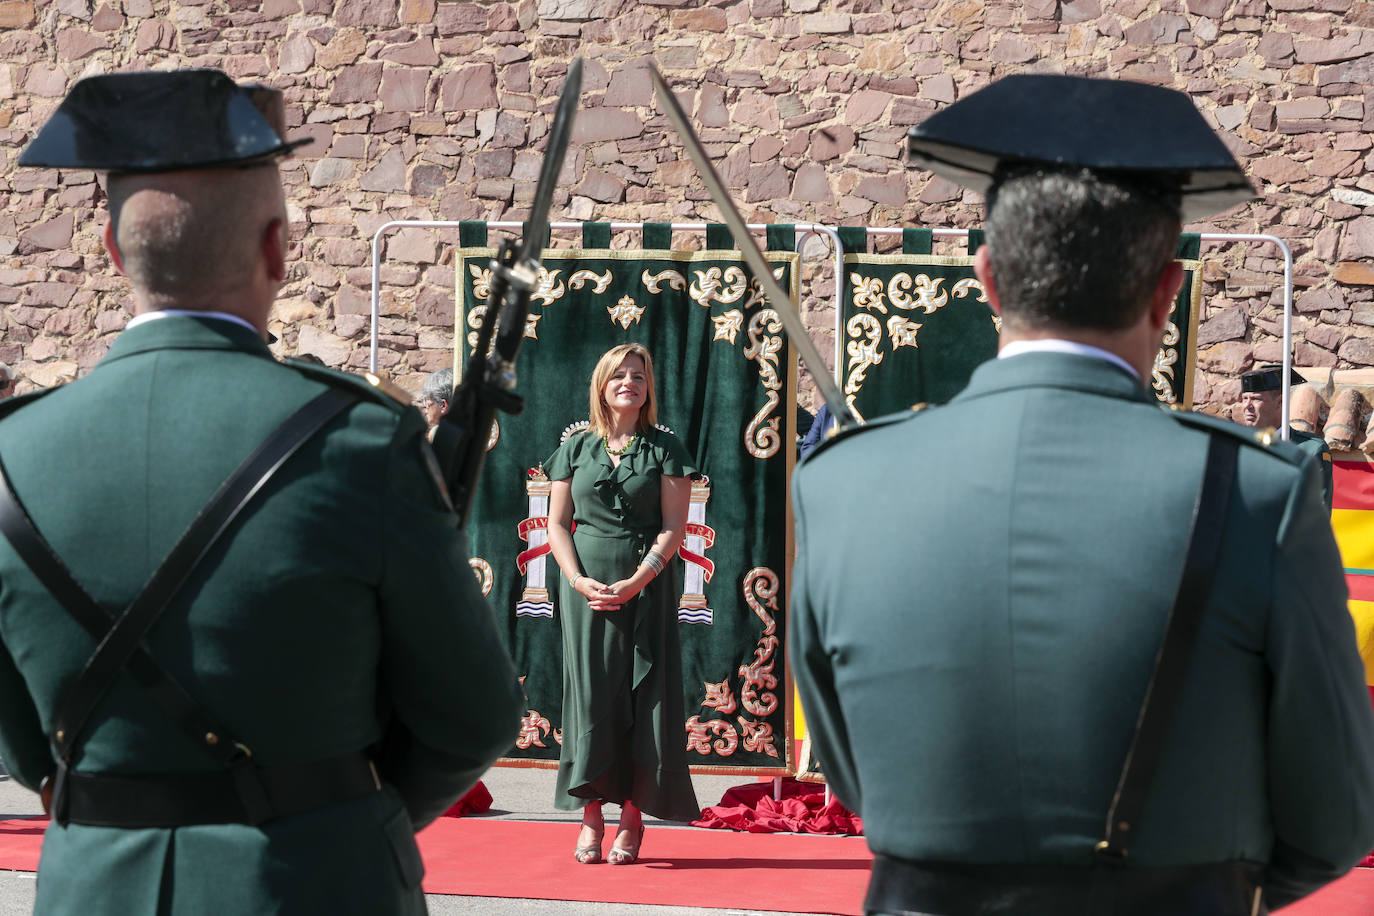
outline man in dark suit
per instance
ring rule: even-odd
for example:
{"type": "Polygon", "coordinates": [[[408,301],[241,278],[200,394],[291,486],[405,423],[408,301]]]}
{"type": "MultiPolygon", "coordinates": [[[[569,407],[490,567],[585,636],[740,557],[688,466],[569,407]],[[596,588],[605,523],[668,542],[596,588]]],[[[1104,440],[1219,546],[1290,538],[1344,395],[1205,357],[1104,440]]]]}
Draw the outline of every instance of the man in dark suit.
{"type": "Polygon", "coordinates": [[[1173,259],[1182,219],[1195,219],[1251,197],[1239,168],[1184,95],[1157,87],[1064,77],[1005,78],[934,116],[913,132],[911,151],[924,166],[987,194],[986,243],[976,254],[976,271],[1002,324],[999,357],[978,367],[966,389],[948,404],[869,424],[819,446],[794,475],[797,558],[788,641],[814,747],[837,797],[861,815],[875,860],[866,906],[869,913],[980,914],[1216,914],[1246,916],[1290,902],[1343,874],[1374,845],[1374,722],[1316,467],[1296,447],[1219,419],[1160,409],[1145,387],[1182,274],[1173,259]],[[1167,630],[1171,648],[1155,666],[1167,630]]]}
{"type": "Polygon", "coordinates": [[[132,284],[135,317],[88,376],[48,393],[7,401],[0,410],[0,459],[15,499],[0,509],[0,755],[17,781],[49,794],[52,815],[38,872],[37,913],[422,913],[425,907],[414,831],[445,811],[515,739],[522,711],[521,691],[494,620],[468,568],[466,543],[431,458],[420,413],[369,381],[309,364],[275,362],[265,343],[267,313],[286,274],[287,214],[276,162],[294,146],[281,140],[280,95],[206,70],[101,76],[78,83],[20,163],[109,170],[106,242],[113,264],[132,284]],[[255,466],[242,480],[265,480],[213,538],[182,564],[172,545],[192,543],[206,529],[192,522],[242,463],[257,450],[281,457],[271,475],[255,466]],[[103,684],[82,670],[100,668],[136,618],[145,626],[103,684]],[[144,585],[168,556],[170,588],[144,585]]]}

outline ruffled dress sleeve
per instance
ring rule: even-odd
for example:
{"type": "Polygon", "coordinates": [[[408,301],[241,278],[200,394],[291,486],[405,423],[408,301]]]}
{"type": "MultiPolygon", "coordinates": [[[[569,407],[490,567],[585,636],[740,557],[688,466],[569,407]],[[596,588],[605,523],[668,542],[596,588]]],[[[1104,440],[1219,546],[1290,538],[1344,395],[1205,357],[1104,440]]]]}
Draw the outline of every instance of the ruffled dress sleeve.
{"type": "Polygon", "coordinates": [[[572,477],[574,470],[574,456],[580,441],[584,437],[580,434],[573,434],[542,462],[544,472],[550,481],[564,480],[572,477]]]}
{"type": "Polygon", "coordinates": [[[660,475],[668,477],[687,477],[700,473],[692,458],[680,440],[675,435],[656,428],[652,437],[658,453],[660,475]]]}

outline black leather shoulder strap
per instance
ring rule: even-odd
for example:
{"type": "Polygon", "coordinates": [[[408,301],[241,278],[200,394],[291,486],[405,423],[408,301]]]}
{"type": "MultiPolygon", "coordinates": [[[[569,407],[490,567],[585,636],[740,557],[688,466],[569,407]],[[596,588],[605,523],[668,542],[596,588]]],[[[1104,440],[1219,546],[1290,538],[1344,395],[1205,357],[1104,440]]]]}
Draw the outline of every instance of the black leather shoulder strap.
{"type": "Polygon", "coordinates": [[[1135,732],[1107,818],[1105,838],[1096,845],[1095,852],[1104,861],[1123,864],[1127,857],[1130,839],[1138,825],[1188,671],[1220,551],[1233,482],[1235,478],[1240,442],[1232,436],[1210,435],[1203,480],[1190,522],[1190,540],[1184,570],[1137,721],[1135,732]]]}
{"type": "Polygon", "coordinates": [[[358,400],[357,395],[340,388],[331,388],[290,416],[222,484],[128,608],[111,625],[109,616],[74,578],[34,526],[0,465],[0,530],[49,591],[100,644],[56,707],[50,739],[60,760],[70,763],[91,714],[125,666],[192,738],[228,764],[248,752],[220,728],[171,676],[142,649],[142,640],[207,552],[244,508],[290,456],[332,418],[358,400]]]}

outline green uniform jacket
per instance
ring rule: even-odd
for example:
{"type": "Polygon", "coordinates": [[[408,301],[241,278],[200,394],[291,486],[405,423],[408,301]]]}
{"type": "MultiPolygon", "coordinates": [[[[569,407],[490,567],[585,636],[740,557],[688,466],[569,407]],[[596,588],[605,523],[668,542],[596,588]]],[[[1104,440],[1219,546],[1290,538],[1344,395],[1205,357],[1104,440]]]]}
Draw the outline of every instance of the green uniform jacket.
{"type": "Polygon", "coordinates": [[[1320,436],[1290,427],[1291,442],[1306,453],[1315,457],[1318,463],[1318,468],[1322,483],[1322,497],[1328,512],[1332,509],[1334,491],[1333,472],[1333,462],[1330,449],[1325,440],[1320,436]]]}
{"type": "MultiPolygon", "coordinates": [[[[8,411],[0,422],[0,458],[38,528],[93,598],[112,611],[126,607],[218,485],[290,414],[330,385],[351,387],[364,396],[293,455],[229,530],[146,638],[151,654],[265,766],[334,756],[386,742],[380,793],[264,824],[147,829],[49,826],[39,868],[36,913],[91,914],[399,913],[425,910],[413,829],[440,814],[515,740],[523,707],[516,674],[467,563],[466,543],[426,462],[425,425],[420,413],[339,372],[277,363],[257,335],[228,321],[168,316],[126,330],[89,376],[8,411]]],[[[40,586],[6,540],[0,542],[0,753],[10,774],[32,789],[54,766],[45,732],[62,691],[94,649],[93,639],[40,586]]],[[[96,709],[76,771],[151,774],[212,770],[220,766],[125,674],[96,709]]]]}
{"type": "Polygon", "coordinates": [[[838,797],[862,815],[871,849],[904,859],[944,863],[1044,863],[1091,866],[1183,566],[1187,526],[1200,485],[1208,437],[1243,437],[1218,567],[1182,698],[1143,816],[1132,837],[1128,868],[1247,860],[1264,864],[1267,900],[1278,906],[1340,876],[1374,846],[1374,719],[1346,603],[1346,590],[1314,463],[1287,442],[1261,447],[1248,430],[1225,421],[1161,410],[1128,373],[1093,357],[1039,352],[985,363],[950,404],[873,425],[816,450],[794,475],[797,554],[788,639],[795,675],[818,757],[838,797]]]}

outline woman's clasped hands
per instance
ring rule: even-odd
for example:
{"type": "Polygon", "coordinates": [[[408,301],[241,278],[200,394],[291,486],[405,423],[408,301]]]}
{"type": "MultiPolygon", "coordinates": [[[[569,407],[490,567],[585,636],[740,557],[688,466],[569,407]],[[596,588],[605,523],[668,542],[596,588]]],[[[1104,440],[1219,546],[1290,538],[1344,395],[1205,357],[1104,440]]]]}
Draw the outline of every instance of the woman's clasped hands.
{"type": "Polygon", "coordinates": [[[578,592],[588,599],[588,605],[591,610],[598,612],[618,611],[623,604],[634,598],[643,587],[632,578],[620,580],[608,585],[585,575],[579,578],[575,587],[578,592]]]}

